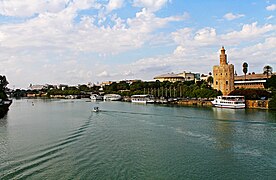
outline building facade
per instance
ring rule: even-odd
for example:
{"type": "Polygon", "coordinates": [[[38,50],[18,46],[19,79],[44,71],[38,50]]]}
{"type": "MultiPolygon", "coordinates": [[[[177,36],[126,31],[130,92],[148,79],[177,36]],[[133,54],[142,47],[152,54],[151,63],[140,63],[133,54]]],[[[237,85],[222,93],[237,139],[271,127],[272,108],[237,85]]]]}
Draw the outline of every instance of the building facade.
{"type": "Polygon", "coordinates": [[[255,73],[251,74],[238,76],[235,76],[235,82],[234,80],[235,88],[236,89],[241,89],[239,88],[248,89],[265,89],[264,83],[265,84],[267,80],[267,79],[271,77],[271,75],[268,76],[264,74],[258,73],[260,74],[256,74],[255,73]]]}
{"type": "Polygon", "coordinates": [[[159,81],[162,82],[166,81],[173,82],[182,81],[182,82],[186,79],[182,76],[180,76],[176,74],[170,73],[172,74],[165,74],[154,77],[154,79],[159,81]]]}
{"type": "Polygon", "coordinates": [[[214,81],[213,79],[214,85],[213,83],[213,88],[221,91],[223,95],[227,95],[232,91],[234,90],[234,65],[232,64],[228,64],[227,59],[227,54],[226,56],[224,47],[221,48],[220,61],[220,65],[217,65],[213,66],[213,73],[214,81]]]}
{"type": "Polygon", "coordinates": [[[184,71],[184,72],[178,74],[176,75],[184,77],[184,81],[195,81],[195,74],[193,73],[184,71]]]}

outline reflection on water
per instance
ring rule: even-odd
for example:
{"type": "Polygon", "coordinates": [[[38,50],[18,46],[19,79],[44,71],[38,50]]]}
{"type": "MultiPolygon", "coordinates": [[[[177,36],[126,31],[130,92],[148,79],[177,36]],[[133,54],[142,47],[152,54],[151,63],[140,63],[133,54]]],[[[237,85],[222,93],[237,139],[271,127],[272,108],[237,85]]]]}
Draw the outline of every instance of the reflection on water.
{"type": "Polygon", "coordinates": [[[2,118],[0,118],[0,127],[6,127],[7,125],[7,115],[2,118]]]}
{"type": "Polygon", "coordinates": [[[267,111],[184,107],[145,105],[117,102],[92,102],[84,100],[15,100],[7,117],[0,120],[0,179],[134,179],[209,179],[271,179],[275,178],[276,156],[275,150],[276,144],[275,113],[267,111]],[[92,113],[93,106],[98,106],[102,111],[98,113],[92,113]]]}

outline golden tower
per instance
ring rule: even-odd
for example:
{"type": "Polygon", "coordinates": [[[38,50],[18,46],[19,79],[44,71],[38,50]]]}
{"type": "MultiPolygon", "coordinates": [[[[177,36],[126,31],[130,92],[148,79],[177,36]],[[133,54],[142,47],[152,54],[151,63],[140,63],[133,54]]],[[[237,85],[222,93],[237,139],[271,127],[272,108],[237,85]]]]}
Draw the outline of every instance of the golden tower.
{"type": "Polygon", "coordinates": [[[234,65],[230,64],[228,64],[227,59],[227,55],[225,54],[225,50],[223,46],[222,46],[221,50],[220,59],[220,63],[219,67],[218,65],[213,66],[214,86],[213,84],[214,89],[220,90],[221,91],[223,95],[227,95],[232,91],[234,90],[234,65]]]}

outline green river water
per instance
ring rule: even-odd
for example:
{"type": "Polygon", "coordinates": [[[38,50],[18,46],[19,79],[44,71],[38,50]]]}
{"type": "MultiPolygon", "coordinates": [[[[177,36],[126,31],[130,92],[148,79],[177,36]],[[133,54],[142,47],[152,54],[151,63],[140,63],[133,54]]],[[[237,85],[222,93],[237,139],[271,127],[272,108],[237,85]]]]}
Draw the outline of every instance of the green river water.
{"type": "Polygon", "coordinates": [[[0,179],[146,179],[263,179],[276,179],[276,112],[261,110],[242,110],[151,105],[142,105],[123,102],[92,102],[87,99],[75,100],[31,100],[14,100],[6,117],[0,119],[0,179]],[[102,111],[96,113],[91,111],[94,106],[98,106],[102,111]]]}

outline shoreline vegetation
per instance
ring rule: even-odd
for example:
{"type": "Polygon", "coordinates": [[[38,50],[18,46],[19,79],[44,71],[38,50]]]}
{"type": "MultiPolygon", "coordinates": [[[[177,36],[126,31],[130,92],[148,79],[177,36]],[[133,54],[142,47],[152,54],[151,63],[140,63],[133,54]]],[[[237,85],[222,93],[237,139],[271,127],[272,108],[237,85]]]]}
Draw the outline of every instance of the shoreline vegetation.
{"type": "Polygon", "coordinates": [[[10,100],[9,99],[6,92],[7,90],[6,86],[9,84],[9,83],[6,78],[5,76],[0,75],[0,118],[3,118],[7,113],[9,109],[10,104],[11,106],[12,101],[10,100]]]}

